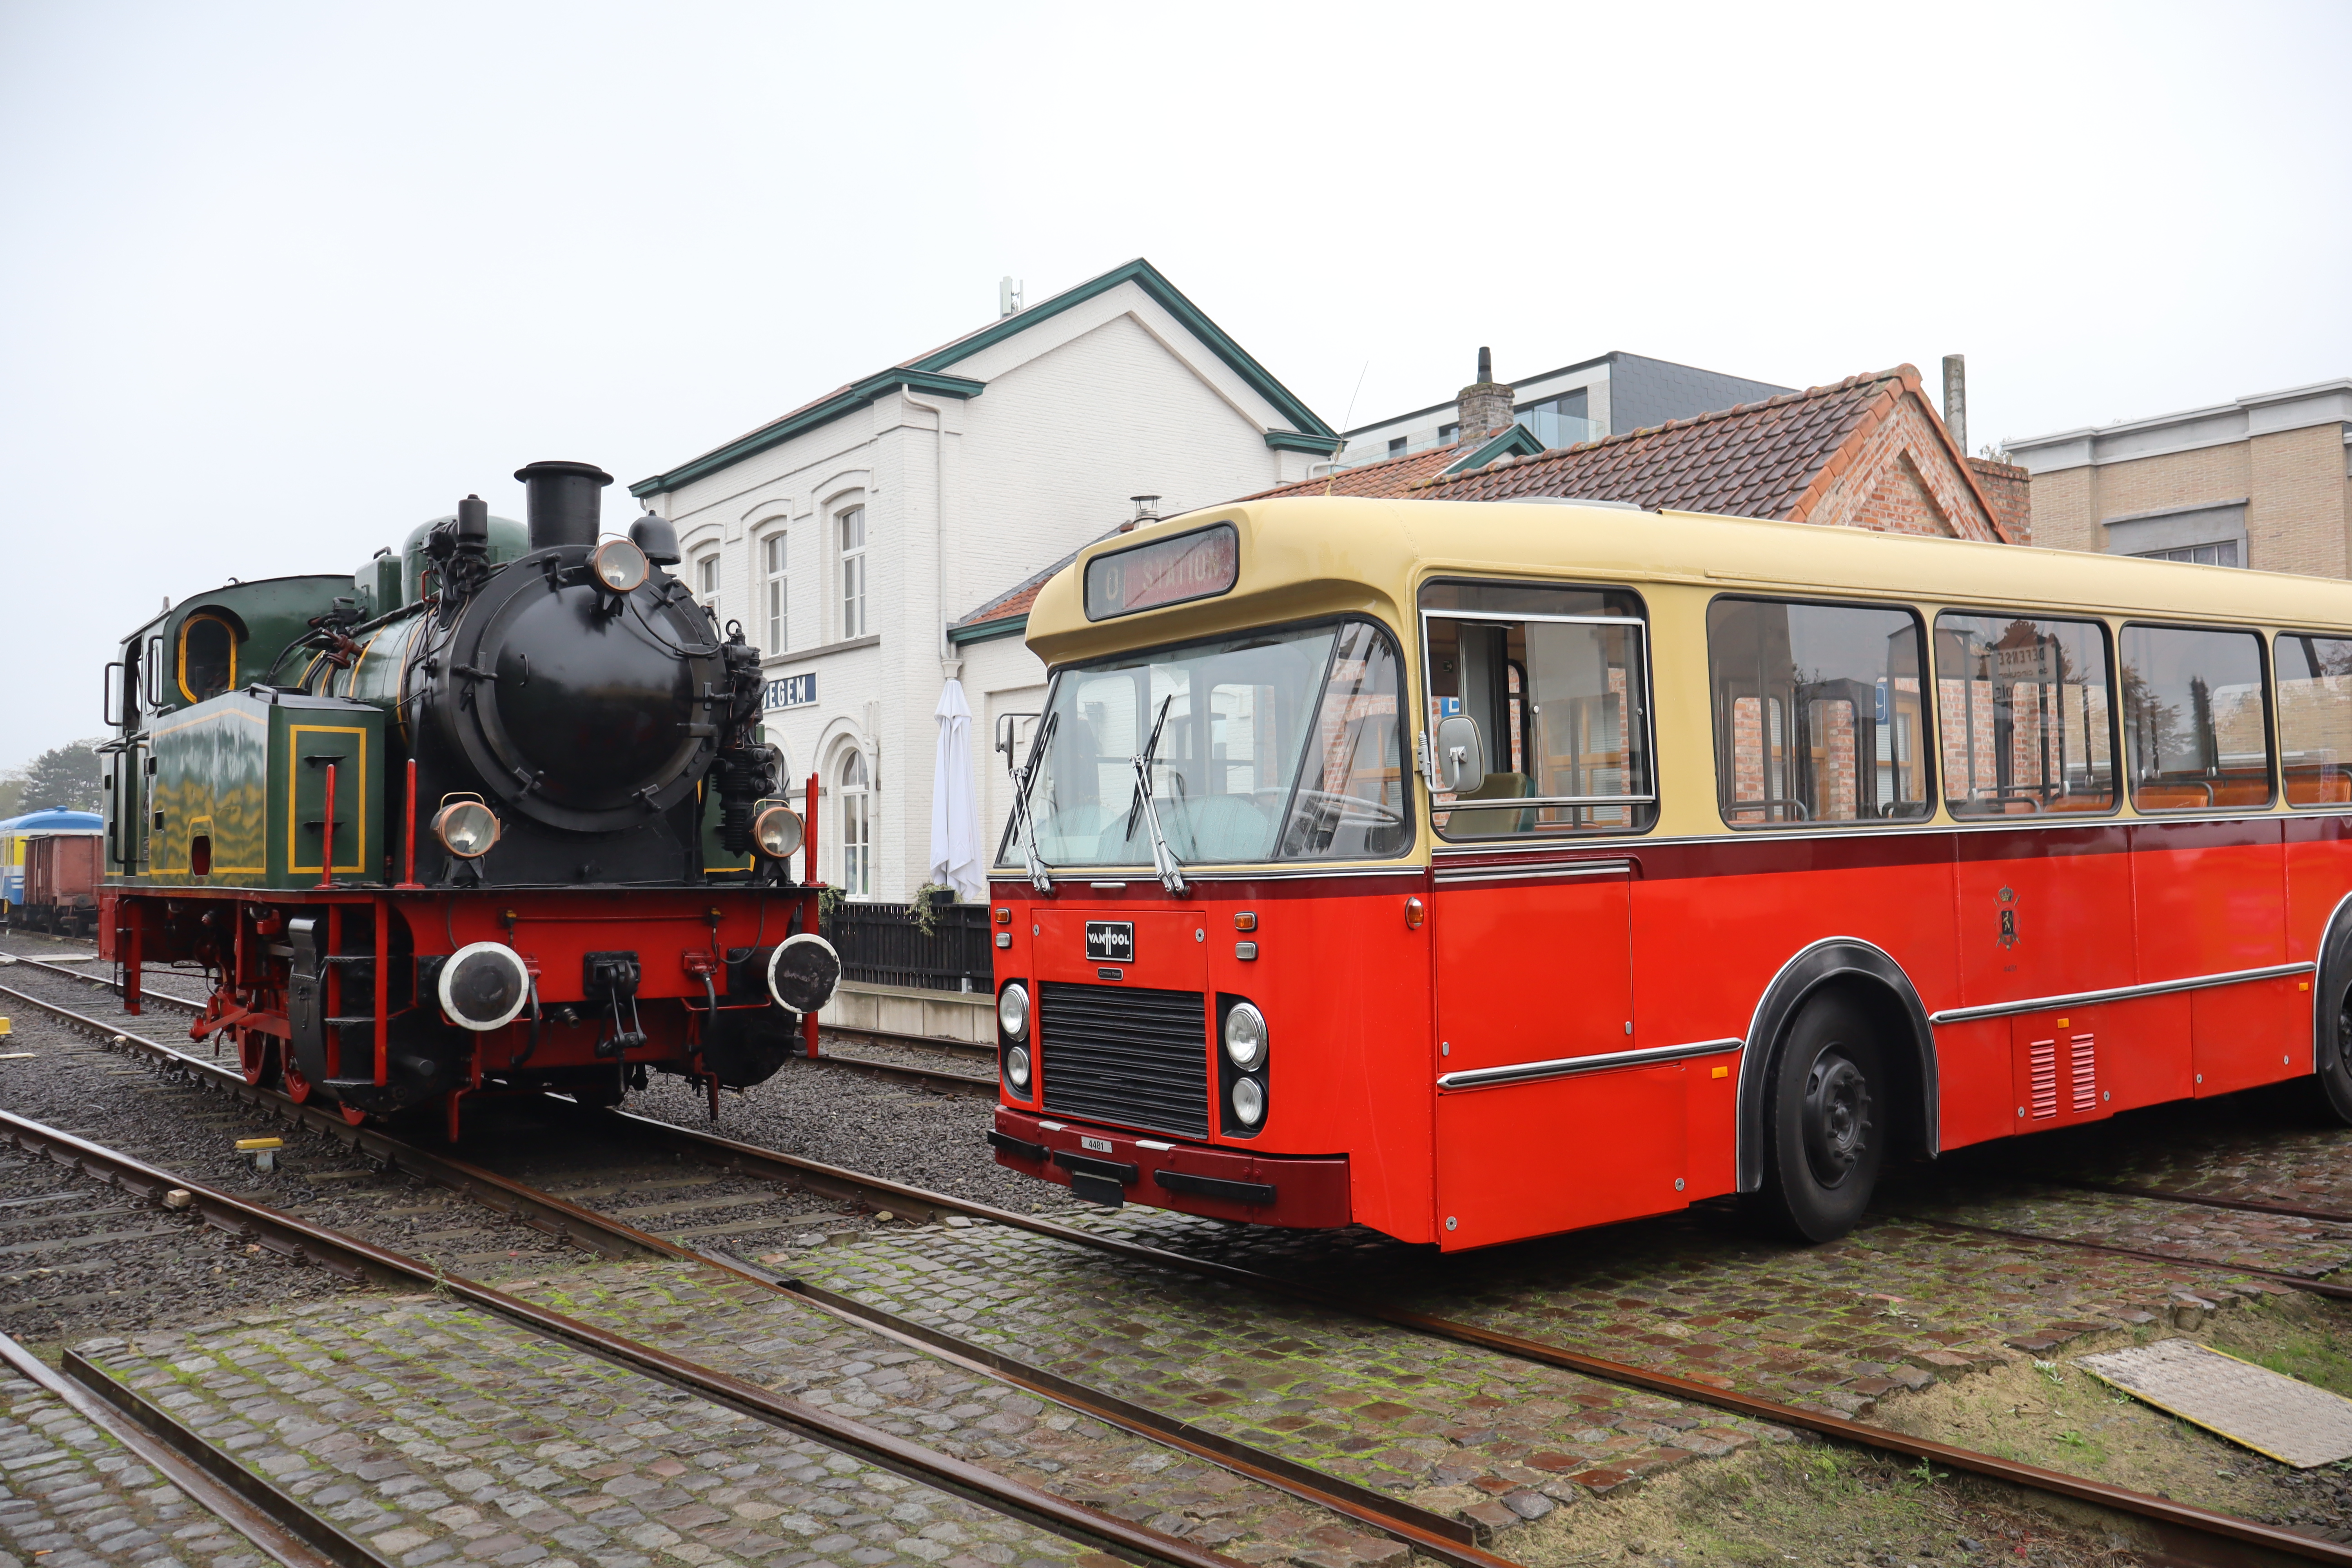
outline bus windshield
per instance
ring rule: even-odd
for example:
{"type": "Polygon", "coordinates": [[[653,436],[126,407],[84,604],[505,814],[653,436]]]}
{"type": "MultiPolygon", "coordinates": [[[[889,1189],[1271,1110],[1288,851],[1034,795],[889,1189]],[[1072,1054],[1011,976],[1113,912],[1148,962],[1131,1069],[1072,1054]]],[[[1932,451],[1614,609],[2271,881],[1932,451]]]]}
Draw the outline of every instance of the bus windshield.
{"type": "MultiPolygon", "coordinates": [[[[1391,638],[1366,621],[1242,635],[1074,667],[1060,673],[1038,731],[1044,748],[1030,762],[1029,796],[1038,857],[1050,868],[1150,864],[1150,815],[1138,801],[1138,758],[1150,747],[1150,803],[1171,851],[1183,864],[1264,862],[1282,858],[1390,858],[1411,844],[1398,700],[1399,664],[1391,638]]],[[[1022,855],[1017,813],[999,859],[1016,863],[1022,855]]]]}

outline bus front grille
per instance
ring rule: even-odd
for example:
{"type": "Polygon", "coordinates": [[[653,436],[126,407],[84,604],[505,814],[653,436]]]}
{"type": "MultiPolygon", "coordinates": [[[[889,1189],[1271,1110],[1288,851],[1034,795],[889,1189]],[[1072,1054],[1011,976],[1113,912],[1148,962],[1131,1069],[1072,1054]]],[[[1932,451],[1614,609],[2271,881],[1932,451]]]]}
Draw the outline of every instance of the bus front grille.
{"type": "Polygon", "coordinates": [[[1203,993],[1048,982],[1043,984],[1036,1030],[1045,1110],[1148,1130],[1202,1138],[1208,1134],[1208,1057],[1206,997],[1203,993]]]}

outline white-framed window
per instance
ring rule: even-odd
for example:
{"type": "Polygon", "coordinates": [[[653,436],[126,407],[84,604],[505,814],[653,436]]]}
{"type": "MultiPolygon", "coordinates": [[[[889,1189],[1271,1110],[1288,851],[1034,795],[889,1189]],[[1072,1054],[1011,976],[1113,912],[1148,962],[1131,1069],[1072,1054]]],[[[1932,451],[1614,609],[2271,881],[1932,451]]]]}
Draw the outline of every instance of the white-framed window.
{"type": "Polygon", "coordinates": [[[716,614],[719,608],[719,559],[715,552],[698,557],[695,564],[696,591],[698,598],[716,614]]]}
{"type": "Polygon", "coordinates": [[[844,756],[837,773],[839,788],[838,838],[841,870],[840,889],[845,897],[866,899],[871,896],[873,863],[871,792],[866,763],[862,752],[852,747],[844,756]]]}
{"type": "Polygon", "coordinates": [[[859,503],[836,514],[841,577],[842,637],[845,640],[866,636],[867,584],[866,564],[866,519],[865,507],[859,503]]]}
{"type": "Polygon", "coordinates": [[[761,541],[761,606],[765,626],[764,651],[772,655],[786,651],[789,646],[788,545],[786,533],[780,530],[761,541]]]}

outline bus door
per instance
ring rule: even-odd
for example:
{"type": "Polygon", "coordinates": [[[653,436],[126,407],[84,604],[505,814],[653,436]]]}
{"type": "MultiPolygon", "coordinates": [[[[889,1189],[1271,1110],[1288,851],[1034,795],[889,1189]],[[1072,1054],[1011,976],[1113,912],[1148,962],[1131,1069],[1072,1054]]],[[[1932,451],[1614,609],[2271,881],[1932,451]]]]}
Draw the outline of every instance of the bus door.
{"type": "MultiPolygon", "coordinates": [[[[2145,820],[2130,825],[2138,979],[2142,984],[2209,977],[2281,965],[2286,961],[2284,847],[2281,821],[2269,813],[2273,801],[2261,640],[2253,632],[2126,625],[2122,633],[2123,713],[2132,804],[2145,816],[2178,813],[2181,821],[2145,820]]],[[[2289,1077],[2310,1059],[2308,979],[2278,976],[2200,987],[2186,996],[2193,1094],[2210,1096],[2289,1077]]]]}
{"type": "Polygon", "coordinates": [[[1438,833],[1431,910],[1436,1008],[1436,1234],[1442,1247],[1462,1247],[1664,1211],[1682,1205],[1686,1120],[1681,1063],[1644,1062],[1631,969],[1630,856],[1612,852],[1612,836],[1646,825],[1655,799],[1649,763],[1643,627],[1628,595],[1580,590],[1436,584],[1423,592],[1434,824],[1438,833]]]}

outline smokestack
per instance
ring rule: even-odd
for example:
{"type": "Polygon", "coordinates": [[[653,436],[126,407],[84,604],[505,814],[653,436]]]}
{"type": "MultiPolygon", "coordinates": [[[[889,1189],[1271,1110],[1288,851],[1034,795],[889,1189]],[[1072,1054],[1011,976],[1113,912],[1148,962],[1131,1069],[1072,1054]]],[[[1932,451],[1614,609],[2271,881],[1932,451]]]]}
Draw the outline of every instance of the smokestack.
{"type": "Polygon", "coordinates": [[[1943,420],[1963,456],[1968,453],[1965,373],[1965,355],[1954,354],[1943,357],[1943,420]]]}
{"type": "Polygon", "coordinates": [[[526,485],[529,545],[535,552],[559,545],[594,546],[601,532],[601,490],[614,481],[611,476],[591,464],[569,461],[541,461],[517,470],[513,477],[526,485]]]}
{"type": "Polygon", "coordinates": [[[1457,416],[1460,441],[1466,446],[1506,429],[1514,423],[1513,388],[1493,380],[1490,348],[1482,345],[1478,352],[1478,380],[1457,393],[1457,416]]]}

